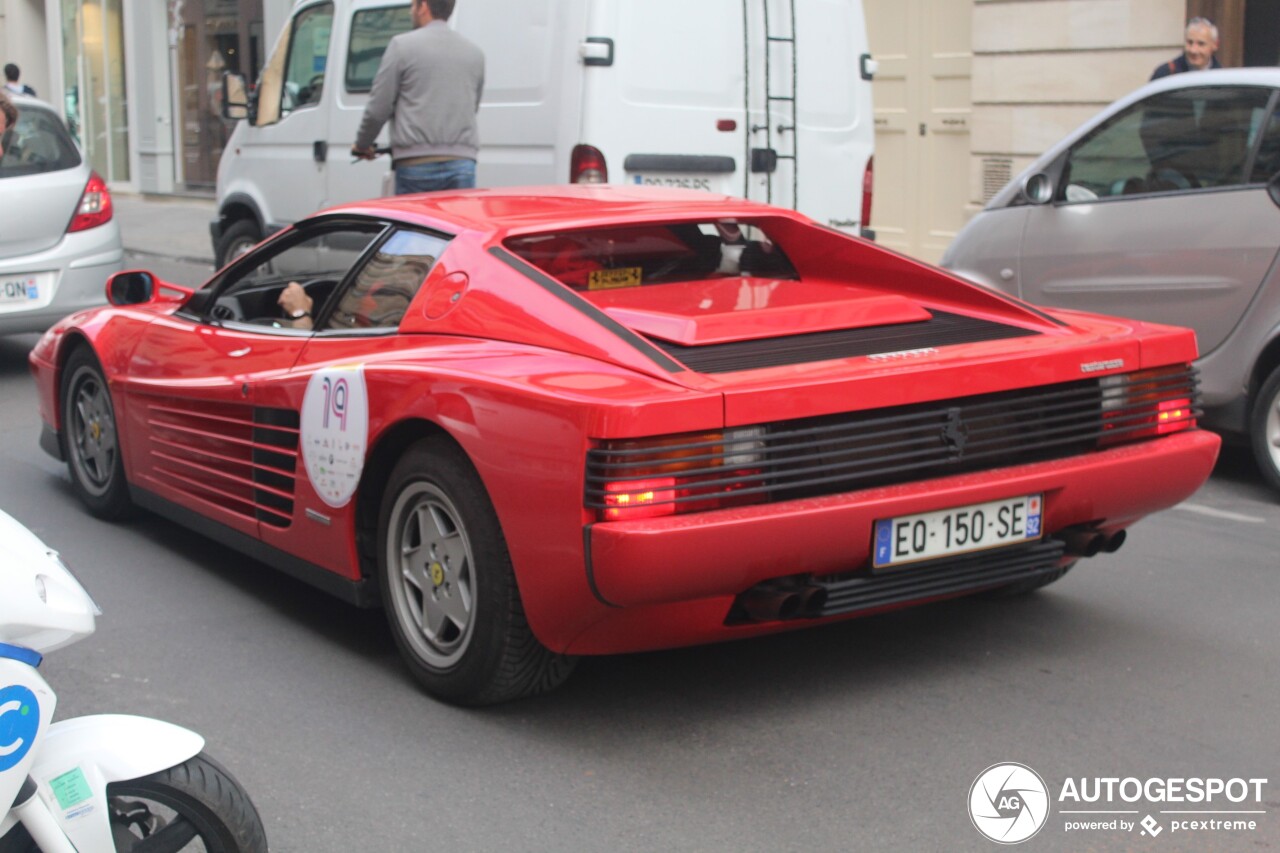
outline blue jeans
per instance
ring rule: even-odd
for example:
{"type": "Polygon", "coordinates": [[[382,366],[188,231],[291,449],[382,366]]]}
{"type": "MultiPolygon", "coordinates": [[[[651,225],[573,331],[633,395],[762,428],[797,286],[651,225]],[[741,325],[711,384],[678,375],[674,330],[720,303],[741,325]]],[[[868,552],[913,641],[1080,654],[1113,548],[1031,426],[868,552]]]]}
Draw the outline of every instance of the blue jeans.
{"type": "Polygon", "coordinates": [[[395,193],[399,195],[440,190],[475,188],[475,161],[468,159],[455,159],[445,161],[429,162],[395,168],[395,193]]]}

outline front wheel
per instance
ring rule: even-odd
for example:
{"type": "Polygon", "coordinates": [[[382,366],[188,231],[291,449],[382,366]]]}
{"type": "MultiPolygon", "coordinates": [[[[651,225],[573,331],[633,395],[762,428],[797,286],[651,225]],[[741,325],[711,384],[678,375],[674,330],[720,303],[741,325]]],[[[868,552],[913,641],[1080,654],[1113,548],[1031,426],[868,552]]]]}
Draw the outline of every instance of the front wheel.
{"type": "Polygon", "coordinates": [[[1250,439],[1256,462],[1264,478],[1273,489],[1280,490],[1280,367],[1273,371],[1262,385],[1253,407],[1250,422],[1250,439]]]}
{"type": "Polygon", "coordinates": [[[485,705],[540,693],[561,683],[573,669],[573,659],[552,652],[539,643],[528,626],[498,519],[475,470],[457,446],[441,436],[418,441],[398,461],[387,484],[379,515],[379,581],[392,633],[409,668],[430,694],[460,705],[485,705]]]}
{"type": "MultiPolygon", "coordinates": [[[[228,771],[202,752],[180,765],[138,779],[109,783],[106,790],[112,841],[117,853],[265,853],[268,847],[264,828],[257,811],[244,789],[228,771]]],[[[2,853],[40,853],[23,827],[18,825],[0,841],[2,853]]]]}
{"type": "Polygon", "coordinates": [[[75,492],[91,513],[103,519],[114,520],[127,516],[133,508],[124,471],[119,432],[110,390],[100,365],[90,350],[82,347],[71,354],[63,370],[62,397],[62,419],[68,468],[75,492]]]}
{"type": "Polygon", "coordinates": [[[246,253],[262,240],[262,235],[256,223],[249,219],[239,219],[230,224],[223,233],[214,248],[216,264],[218,268],[222,267],[246,253]]]}

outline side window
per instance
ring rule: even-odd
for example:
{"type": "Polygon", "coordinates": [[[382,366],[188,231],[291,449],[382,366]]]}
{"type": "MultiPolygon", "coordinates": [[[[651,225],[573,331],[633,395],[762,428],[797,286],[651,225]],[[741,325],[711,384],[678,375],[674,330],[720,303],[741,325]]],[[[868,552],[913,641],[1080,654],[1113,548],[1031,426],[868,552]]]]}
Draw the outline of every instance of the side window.
{"type": "Polygon", "coordinates": [[[370,91],[382,57],[391,38],[396,35],[410,30],[412,24],[409,5],[359,11],[353,17],[344,81],[347,92],[357,93],[370,91]]]}
{"type": "Polygon", "coordinates": [[[1259,87],[1207,87],[1162,93],[1147,99],[1116,116],[1070,150],[1058,197],[1059,201],[1083,202],[1123,195],[1146,194],[1237,186],[1244,183],[1247,158],[1266,112],[1271,90],[1259,87]]]}
{"type": "Polygon", "coordinates": [[[400,231],[393,235],[376,250],[348,288],[339,298],[332,312],[321,320],[321,328],[331,330],[397,327],[422,283],[448,241],[441,237],[420,232],[400,231]]]}
{"type": "Polygon", "coordinates": [[[291,282],[297,281],[313,299],[313,314],[317,314],[370,245],[377,239],[384,227],[375,223],[349,224],[303,235],[284,243],[268,256],[259,255],[255,266],[233,272],[221,284],[209,312],[214,319],[288,328],[278,301],[282,290],[291,282]]]}
{"type": "Polygon", "coordinates": [[[1253,183],[1263,183],[1268,181],[1280,171],[1280,114],[1274,111],[1267,122],[1259,148],[1250,179],[1253,183]]]}
{"type": "Polygon", "coordinates": [[[281,95],[281,113],[285,114],[295,109],[319,103],[323,90],[333,19],[333,6],[328,3],[304,10],[294,20],[281,95]]]}

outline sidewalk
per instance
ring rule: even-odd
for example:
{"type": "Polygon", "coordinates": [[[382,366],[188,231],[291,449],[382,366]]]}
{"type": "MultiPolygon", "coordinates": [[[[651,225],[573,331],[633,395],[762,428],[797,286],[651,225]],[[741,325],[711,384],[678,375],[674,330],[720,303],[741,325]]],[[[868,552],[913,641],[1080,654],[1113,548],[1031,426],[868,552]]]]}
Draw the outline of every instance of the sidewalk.
{"type": "Polygon", "coordinates": [[[180,261],[213,265],[213,254],[208,223],[215,217],[216,206],[212,199],[142,195],[113,192],[112,199],[120,225],[125,252],[135,256],[163,258],[180,261]]]}

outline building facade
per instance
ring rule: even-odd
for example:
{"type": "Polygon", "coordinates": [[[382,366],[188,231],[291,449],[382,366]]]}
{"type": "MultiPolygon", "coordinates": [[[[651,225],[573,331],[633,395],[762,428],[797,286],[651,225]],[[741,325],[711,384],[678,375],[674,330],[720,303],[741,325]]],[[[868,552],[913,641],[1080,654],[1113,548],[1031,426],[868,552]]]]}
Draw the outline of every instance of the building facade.
{"type": "MultiPolygon", "coordinates": [[[[1275,64],[1280,53],[1280,0],[864,0],[871,47],[880,67],[875,85],[877,141],[873,225],[882,243],[927,260],[936,260],[959,227],[1011,176],[1058,138],[1106,104],[1144,82],[1155,65],[1180,52],[1185,20],[1202,14],[1218,22],[1222,33],[1219,55],[1225,65],[1275,64]]],[[[291,0],[0,0],[0,61],[20,63],[27,81],[47,100],[62,103],[92,163],[114,188],[147,193],[210,193],[215,185],[217,164],[231,125],[220,117],[220,76],[227,69],[255,79],[289,13],[291,0]]]]}

